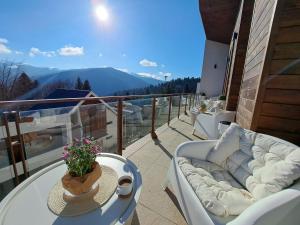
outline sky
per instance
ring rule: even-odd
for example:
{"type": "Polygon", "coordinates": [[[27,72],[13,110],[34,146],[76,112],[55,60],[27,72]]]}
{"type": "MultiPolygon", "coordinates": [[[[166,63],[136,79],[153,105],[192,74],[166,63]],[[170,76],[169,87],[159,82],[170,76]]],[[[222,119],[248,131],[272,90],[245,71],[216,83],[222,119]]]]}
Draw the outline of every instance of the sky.
{"type": "Polygon", "coordinates": [[[0,15],[0,60],[10,60],[42,67],[52,67],[63,69],[106,67],[113,67],[128,72],[137,73],[144,76],[149,76],[160,79],[165,76],[173,78],[193,76],[199,78],[202,68],[205,37],[198,6],[198,0],[51,0],[47,1],[35,0],[1,0],[0,15]]]}

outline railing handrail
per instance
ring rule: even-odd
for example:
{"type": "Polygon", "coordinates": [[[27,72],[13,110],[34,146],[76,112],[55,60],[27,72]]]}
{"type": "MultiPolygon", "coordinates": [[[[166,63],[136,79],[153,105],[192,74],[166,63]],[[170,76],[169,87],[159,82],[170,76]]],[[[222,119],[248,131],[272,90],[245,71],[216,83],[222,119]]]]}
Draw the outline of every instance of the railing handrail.
{"type": "MultiPolygon", "coordinates": [[[[20,126],[21,122],[19,112],[16,106],[42,104],[72,102],[93,101],[97,101],[102,104],[114,113],[117,117],[116,131],[117,137],[116,149],[115,153],[122,155],[123,147],[123,133],[124,119],[123,115],[124,111],[124,106],[123,102],[128,100],[144,98],[145,99],[151,99],[152,103],[151,130],[150,134],[153,139],[159,138],[155,132],[156,128],[157,107],[156,100],[160,97],[168,97],[168,115],[167,124],[170,125],[171,113],[173,107],[172,102],[174,96],[178,96],[180,101],[173,104],[178,107],[177,117],[179,118],[181,112],[182,100],[182,96],[186,97],[184,104],[184,113],[187,114],[186,109],[187,111],[188,98],[189,96],[189,110],[191,106],[191,97],[193,96],[193,106],[195,102],[195,98],[199,94],[191,93],[174,93],[172,94],[161,94],[139,95],[117,96],[86,97],[78,98],[45,99],[25,100],[4,101],[0,101],[1,112],[5,105],[6,106],[11,107],[6,112],[0,113],[0,119],[2,119],[6,129],[6,138],[8,145],[8,149],[12,161],[11,165],[13,166],[14,176],[10,175],[15,178],[18,184],[18,178],[21,173],[18,173],[17,164],[16,160],[14,160],[14,154],[20,152],[13,150],[15,146],[11,137],[17,136],[17,140],[19,141],[21,148],[21,154],[25,153],[23,134],[26,132],[21,133],[20,126]],[[11,126],[8,124],[15,120],[16,134],[11,132],[10,131],[11,126]],[[110,105],[105,101],[113,101],[117,103],[116,105],[110,105]],[[11,117],[12,113],[15,117],[11,117]]],[[[66,136],[72,138],[72,125],[67,127],[67,123],[72,122],[65,117],[64,122],[65,124],[58,125],[60,126],[65,125],[67,132],[69,131],[66,136]]],[[[28,171],[26,163],[29,162],[23,156],[23,170],[26,175],[28,171]]],[[[34,121],[32,117],[30,120],[24,120],[25,123],[34,121]]],[[[41,128],[45,129],[50,128],[47,126],[41,128]]],[[[58,154],[57,147],[55,154],[58,154]]],[[[97,103],[91,102],[89,104],[95,104],[97,103]]],[[[29,129],[33,128],[29,125],[29,129]]],[[[27,131],[27,133],[35,131],[27,131]]],[[[10,169],[8,174],[11,174],[10,169]]],[[[56,122],[55,126],[58,126],[56,122]]],[[[114,128],[115,124],[113,124],[114,128]]]]}
{"type": "Polygon", "coordinates": [[[76,102],[85,100],[96,100],[111,101],[116,100],[114,101],[122,100],[126,100],[144,98],[153,98],[175,96],[181,96],[193,94],[194,93],[175,93],[171,94],[159,94],[141,95],[137,95],[117,96],[110,96],[90,97],[70,98],[49,99],[43,99],[23,100],[16,100],[4,101],[0,101],[0,107],[12,105],[23,105],[21,106],[28,105],[40,104],[55,103],[72,102],[76,102]]]}

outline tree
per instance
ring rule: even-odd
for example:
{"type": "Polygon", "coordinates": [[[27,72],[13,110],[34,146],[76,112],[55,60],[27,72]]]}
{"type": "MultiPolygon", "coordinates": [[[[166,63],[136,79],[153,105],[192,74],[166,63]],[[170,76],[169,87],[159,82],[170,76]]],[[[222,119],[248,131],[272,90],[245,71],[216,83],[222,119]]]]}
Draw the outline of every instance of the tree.
{"type": "Polygon", "coordinates": [[[188,83],[185,83],[184,90],[183,92],[186,93],[190,93],[190,91],[188,83]]]}
{"type": "Polygon", "coordinates": [[[19,68],[19,63],[17,63],[6,61],[0,61],[0,100],[11,100],[24,95],[38,86],[38,82],[36,80],[32,80],[25,72],[20,73],[19,68]]]}
{"type": "Polygon", "coordinates": [[[88,80],[85,80],[82,86],[82,90],[91,90],[91,88],[88,80]]]}
{"type": "Polygon", "coordinates": [[[192,93],[196,92],[197,83],[200,81],[200,78],[188,78],[190,77],[182,79],[178,77],[178,79],[160,83],[157,85],[151,85],[144,88],[133,89],[129,90],[120,91],[115,94],[120,95],[127,95],[136,94],[140,95],[147,94],[162,94],[169,93],[167,94],[175,93],[179,93],[183,92],[188,93],[192,93]]]}
{"type": "Polygon", "coordinates": [[[76,82],[75,85],[75,89],[82,90],[83,86],[83,84],[80,78],[81,77],[78,77],[76,82]]]}
{"type": "Polygon", "coordinates": [[[35,79],[34,81],[30,79],[30,78],[26,73],[22,72],[21,75],[19,75],[16,81],[14,86],[13,95],[14,97],[18,97],[23,95],[27,93],[31,90],[37,87],[38,85],[38,83],[35,79]]]}
{"type": "Polygon", "coordinates": [[[18,73],[13,68],[17,66],[15,63],[6,61],[0,61],[0,100],[10,100],[14,98],[13,94],[16,82],[18,77],[18,73]]]}

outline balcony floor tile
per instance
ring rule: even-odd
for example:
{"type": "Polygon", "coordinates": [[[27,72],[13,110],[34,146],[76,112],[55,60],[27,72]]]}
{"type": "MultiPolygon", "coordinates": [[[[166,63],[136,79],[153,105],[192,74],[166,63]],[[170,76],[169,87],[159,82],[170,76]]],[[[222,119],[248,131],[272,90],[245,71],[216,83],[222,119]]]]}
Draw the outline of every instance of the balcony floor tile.
{"type": "Polygon", "coordinates": [[[179,120],[177,119],[172,120],[169,128],[166,124],[157,130],[158,140],[151,140],[150,134],[127,147],[123,155],[133,161],[138,167],[142,175],[143,183],[143,188],[134,218],[132,224],[135,225],[154,224],[167,225],[172,224],[183,225],[187,224],[183,216],[175,197],[171,191],[164,191],[162,187],[164,183],[172,156],[178,145],[184,142],[194,140],[199,140],[197,136],[192,135],[193,129],[191,125],[189,116],[182,115],[179,120]]]}

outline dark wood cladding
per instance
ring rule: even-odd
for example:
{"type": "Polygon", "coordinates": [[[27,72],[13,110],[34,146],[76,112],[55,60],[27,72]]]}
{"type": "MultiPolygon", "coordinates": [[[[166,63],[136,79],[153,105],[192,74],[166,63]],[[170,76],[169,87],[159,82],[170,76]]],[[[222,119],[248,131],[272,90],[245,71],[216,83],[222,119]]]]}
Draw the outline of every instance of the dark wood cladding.
{"type": "Polygon", "coordinates": [[[244,69],[243,79],[241,87],[237,116],[237,120],[243,127],[276,136],[292,142],[299,145],[300,143],[300,0],[256,0],[255,3],[244,69]],[[250,101],[255,105],[249,108],[246,103],[250,101]],[[253,94],[255,96],[253,101],[253,94]]]}
{"type": "Polygon", "coordinates": [[[254,1],[246,1],[241,1],[241,4],[238,15],[234,30],[237,34],[237,39],[235,42],[232,38],[231,45],[234,49],[234,50],[231,62],[230,69],[226,75],[228,80],[227,93],[226,109],[232,111],[236,111],[241,83],[243,72],[243,66],[245,62],[245,58],[247,49],[247,45],[250,31],[251,21],[254,3],[254,1]]]}
{"type": "Polygon", "coordinates": [[[199,8],[201,15],[203,24],[207,39],[210,40],[227,44],[229,44],[231,39],[232,33],[235,23],[237,15],[241,0],[199,0],[199,8]]]}
{"type": "Polygon", "coordinates": [[[270,34],[270,27],[272,23],[272,17],[276,4],[276,0],[256,0],[254,4],[253,12],[250,31],[245,62],[243,75],[242,82],[240,90],[239,103],[237,109],[237,114],[236,119],[239,124],[248,129],[252,128],[253,114],[255,110],[257,103],[257,95],[260,84],[260,80],[262,72],[270,34]],[[253,101],[254,106],[250,108],[245,106],[243,103],[248,101],[253,101]]]}

